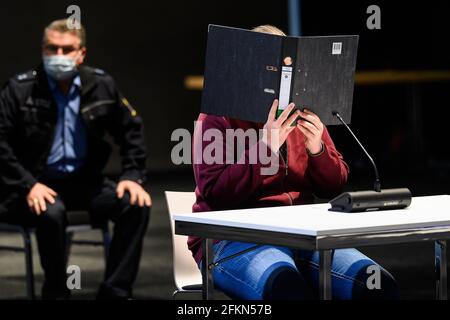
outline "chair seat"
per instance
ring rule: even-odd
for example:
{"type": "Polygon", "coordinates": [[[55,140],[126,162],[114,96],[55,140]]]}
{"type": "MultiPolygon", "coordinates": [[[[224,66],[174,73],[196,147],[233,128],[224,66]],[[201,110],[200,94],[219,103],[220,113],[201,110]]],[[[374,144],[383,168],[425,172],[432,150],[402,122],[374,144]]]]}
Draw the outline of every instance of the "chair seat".
{"type": "Polygon", "coordinates": [[[185,291],[202,291],[202,286],[201,284],[198,284],[194,285],[187,285],[182,287],[181,289],[185,291]]]}
{"type": "MultiPolygon", "coordinates": [[[[68,223],[69,226],[86,225],[92,225],[94,221],[92,221],[89,213],[85,210],[74,210],[72,211],[67,211],[67,215],[68,223]]],[[[24,228],[29,230],[33,230],[35,228],[33,227],[22,225],[17,225],[8,223],[0,222],[0,226],[2,231],[9,232],[7,231],[16,232],[21,228],[24,228]]]]}
{"type": "Polygon", "coordinates": [[[4,223],[0,222],[0,231],[3,232],[22,232],[22,230],[26,229],[28,230],[29,228],[19,225],[10,224],[8,223],[4,223]]]}

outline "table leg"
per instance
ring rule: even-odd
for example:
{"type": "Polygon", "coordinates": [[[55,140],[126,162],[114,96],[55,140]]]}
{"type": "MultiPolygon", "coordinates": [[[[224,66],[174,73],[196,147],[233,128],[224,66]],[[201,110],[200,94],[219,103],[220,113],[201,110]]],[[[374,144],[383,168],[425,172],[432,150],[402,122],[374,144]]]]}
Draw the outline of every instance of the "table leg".
{"type": "Polygon", "coordinates": [[[332,300],[331,272],[332,250],[319,250],[319,280],[320,300],[332,300]]]}
{"type": "Polygon", "coordinates": [[[213,262],[212,239],[203,239],[202,244],[203,255],[202,264],[202,271],[203,269],[202,278],[203,287],[202,290],[202,299],[207,300],[213,299],[213,292],[214,288],[213,285],[212,272],[209,267],[213,262]]]}
{"type": "Polygon", "coordinates": [[[447,249],[447,245],[445,240],[435,241],[435,260],[436,282],[436,300],[447,300],[447,255],[446,257],[447,249]]]}

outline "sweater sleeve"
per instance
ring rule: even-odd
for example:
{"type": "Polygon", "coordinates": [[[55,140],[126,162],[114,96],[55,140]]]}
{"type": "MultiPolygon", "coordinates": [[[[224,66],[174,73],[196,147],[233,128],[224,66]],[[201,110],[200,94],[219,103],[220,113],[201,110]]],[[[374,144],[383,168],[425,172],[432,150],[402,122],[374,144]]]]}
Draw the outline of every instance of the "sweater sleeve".
{"type": "Polygon", "coordinates": [[[348,166],[344,161],[342,155],[337,150],[325,126],[322,137],[324,150],[318,156],[310,155],[308,157],[308,167],[307,172],[311,180],[314,194],[319,197],[324,198],[334,197],[342,191],[347,181],[348,173],[349,171],[348,166]]]}
{"type": "Polygon", "coordinates": [[[231,163],[227,163],[226,153],[233,152],[226,138],[226,130],[231,128],[227,118],[208,115],[201,115],[196,123],[193,142],[194,170],[194,174],[198,189],[205,200],[211,207],[217,209],[234,207],[246,201],[261,185],[264,175],[264,168],[271,166],[271,162],[265,163],[259,155],[259,152],[265,152],[267,158],[271,158],[272,154],[270,149],[265,143],[260,140],[255,144],[246,146],[240,156],[231,163]],[[210,138],[206,138],[214,135],[214,139],[210,138]],[[208,159],[212,156],[215,159],[208,159]]]}

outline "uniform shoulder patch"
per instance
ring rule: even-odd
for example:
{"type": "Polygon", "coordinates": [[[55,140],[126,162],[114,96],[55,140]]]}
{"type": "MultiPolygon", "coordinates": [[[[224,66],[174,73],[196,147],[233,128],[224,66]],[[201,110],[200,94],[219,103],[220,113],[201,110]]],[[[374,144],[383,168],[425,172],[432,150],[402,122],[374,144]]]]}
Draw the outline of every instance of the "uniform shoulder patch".
{"type": "Polygon", "coordinates": [[[133,117],[137,116],[137,112],[131,105],[128,100],[124,97],[123,96],[121,100],[123,104],[127,109],[128,109],[132,117],[133,117]]]}
{"type": "Polygon", "coordinates": [[[17,81],[21,82],[33,80],[36,78],[37,72],[34,70],[32,70],[30,71],[16,75],[16,77],[15,77],[17,81]]]}

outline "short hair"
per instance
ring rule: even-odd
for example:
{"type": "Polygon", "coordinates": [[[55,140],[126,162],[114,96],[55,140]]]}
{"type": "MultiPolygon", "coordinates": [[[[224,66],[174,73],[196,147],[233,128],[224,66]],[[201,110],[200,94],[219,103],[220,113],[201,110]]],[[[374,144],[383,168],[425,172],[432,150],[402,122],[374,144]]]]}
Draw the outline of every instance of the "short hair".
{"type": "Polygon", "coordinates": [[[283,36],[286,36],[286,34],[280,29],[272,25],[261,25],[252,29],[252,31],[258,32],[271,34],[283,36]]]}
{"type": "Polygon", "coordinates": [[[82,48],[86,46],[86,34],[85,29],[82,24],[78,22],[78,24],[77,28],[69,28],[69,23],[70,23],[69,19],[59,19],[61,20],[56,20],[52,22],[46,27],[44,31],[42,43],[45,45],[47,42],[47,32],[51,30],[51,31],[55,31],[63,33],[70,33],[76,36],[80,39],[80,48],[82,48]]]}

